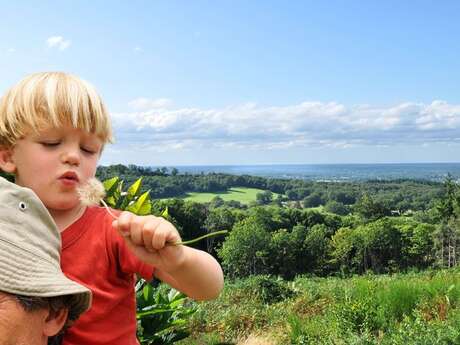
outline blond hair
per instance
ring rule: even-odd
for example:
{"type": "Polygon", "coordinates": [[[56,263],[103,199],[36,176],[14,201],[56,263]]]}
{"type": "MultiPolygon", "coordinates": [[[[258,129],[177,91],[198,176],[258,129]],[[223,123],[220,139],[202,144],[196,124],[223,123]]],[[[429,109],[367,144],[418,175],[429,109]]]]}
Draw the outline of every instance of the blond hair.
{"type": "Polygon", "coordinates": [[[73,75],[61,72],[43,72],[29,75],[7,91],[0,101],[0,146],[11,147],[15,145],[16,141],[25,135],[31,130],[36,132],[46,127],[61,127],[67,125],[96,134],[104,143],[112,141],[112,133],[109,115],[101,98],[93,86],[81,79],[73,75]]]}

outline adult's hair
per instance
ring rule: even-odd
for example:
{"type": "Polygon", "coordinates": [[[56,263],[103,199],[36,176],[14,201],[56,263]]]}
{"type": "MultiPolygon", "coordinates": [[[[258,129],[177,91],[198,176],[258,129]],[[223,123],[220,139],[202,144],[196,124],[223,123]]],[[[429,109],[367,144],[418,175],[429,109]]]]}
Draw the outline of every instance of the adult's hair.
{"type": "Polygon", "coordinates": [[[75,299],[73,295],[66,295],[50,297],[22,296],[24,295],[13,295],[17,300],[24,311],[31,312],[43,309],[48,309],[50,313],[54,314],[64,309],[68,310],[67,318],[60,332],[54,336],[48,338],[48,345],[61,345],[64,333],[73,323],[79,316],[79,313],[75,313],[75,307],[74,309],[75,299]]]}

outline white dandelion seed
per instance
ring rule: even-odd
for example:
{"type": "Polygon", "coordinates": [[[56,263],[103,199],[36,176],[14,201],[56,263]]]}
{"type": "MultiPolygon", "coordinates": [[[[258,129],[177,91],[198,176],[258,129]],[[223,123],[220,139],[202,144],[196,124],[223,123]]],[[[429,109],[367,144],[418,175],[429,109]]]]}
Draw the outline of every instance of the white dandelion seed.
{"type": "Polygon", "coordinates": [[[115,220],[119,218],[113,214],[108,206],[104,200],[106,193],[105,189],[103,185],[97,178],[92,178],[88,180],[86,184],[78,188],[77,191],[82,205],[87,206],[96,206],[102,203],[104,207],[105,207],[107,211],[115,220]]]}

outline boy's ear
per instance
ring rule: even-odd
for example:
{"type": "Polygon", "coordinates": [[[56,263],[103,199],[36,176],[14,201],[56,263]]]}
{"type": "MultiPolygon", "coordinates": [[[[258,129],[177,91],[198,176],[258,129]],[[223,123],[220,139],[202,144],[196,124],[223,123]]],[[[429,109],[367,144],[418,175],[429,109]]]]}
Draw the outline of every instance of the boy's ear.
{"type": "Polygon", "coordinates": [[[12,153],[13,155],[12,149],[4,148],[0,147],[0,170],[1,170],[8,173],[15,173],[16,169],[16,165],[13,160],[12,157],[12,153]]]}
{"type": "Polygon", "coordinates": [[[66,308],[62,308],[61,310],[55,311],[50,310],[46,319],[43,326],[43,334],[46,336],[50,337],[56,335],[63,327],[67,319],[68,313],[68,309],[66,308]]]}

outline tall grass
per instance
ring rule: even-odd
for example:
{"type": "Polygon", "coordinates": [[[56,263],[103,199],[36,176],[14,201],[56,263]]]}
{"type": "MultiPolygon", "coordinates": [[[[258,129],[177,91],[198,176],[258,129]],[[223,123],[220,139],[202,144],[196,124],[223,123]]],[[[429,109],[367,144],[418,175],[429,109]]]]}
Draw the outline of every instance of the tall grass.
{"type": "MultiPolygon", "coordinates": [[[[398,345],[423,344],[460,344],[460,273],[455,270],[376,276],[370,275],[347,278],[320,278],[300,277],[289,283],[273,277],[253,277],[249,279],[226,283],[224,292],[218,300],[200,304],[199,310],[193,318],[191,339],[198,344],[217,344],[221,342],[236,344],[250,335],[255,333],[267,335],[277,344],[301,345],[306,344],[390,344],[398,345]],[[213,343],[204,339],[213,333],[213,343]]],[[[190,340],[186,344],[193,344],[190,340]]]]}

